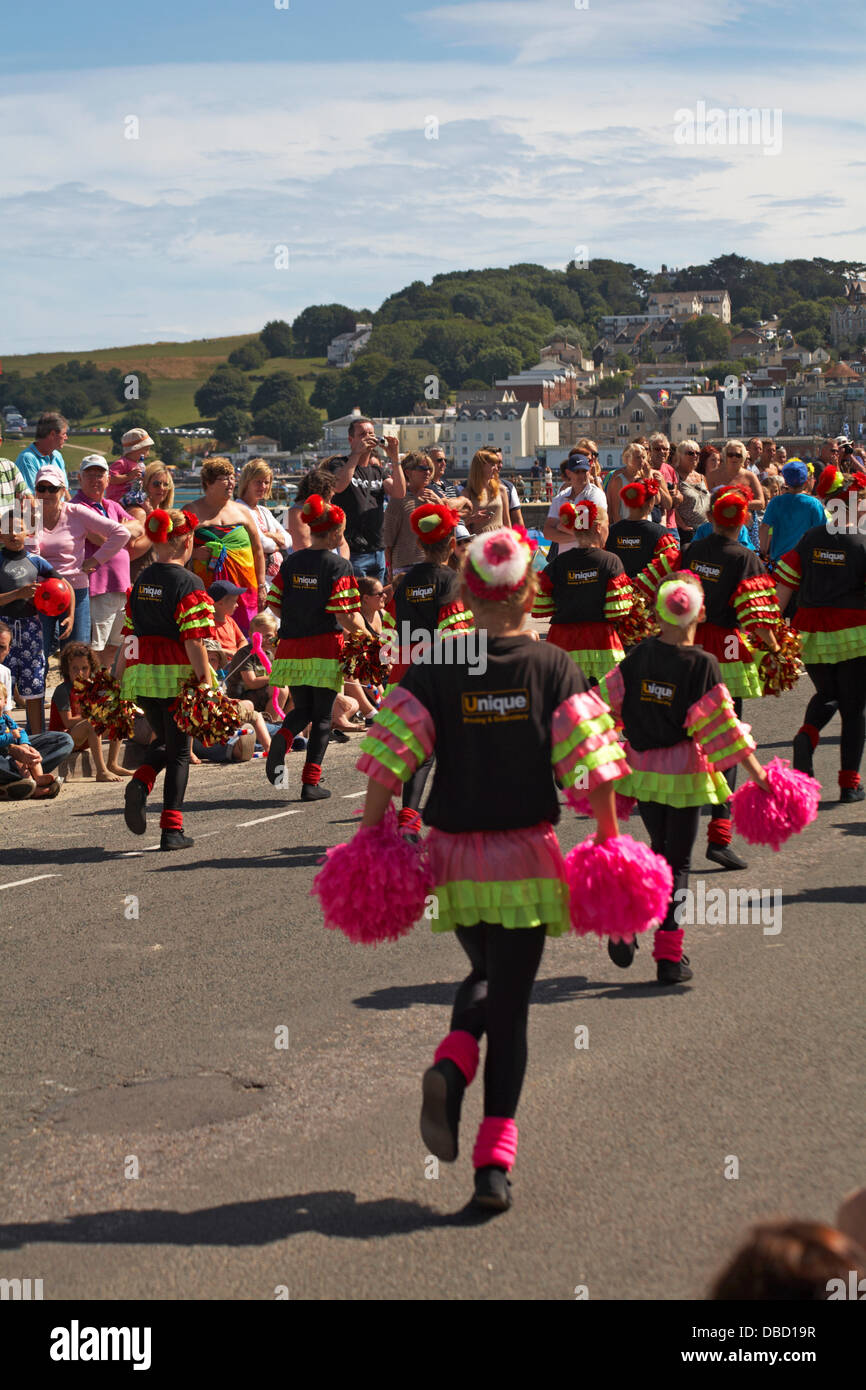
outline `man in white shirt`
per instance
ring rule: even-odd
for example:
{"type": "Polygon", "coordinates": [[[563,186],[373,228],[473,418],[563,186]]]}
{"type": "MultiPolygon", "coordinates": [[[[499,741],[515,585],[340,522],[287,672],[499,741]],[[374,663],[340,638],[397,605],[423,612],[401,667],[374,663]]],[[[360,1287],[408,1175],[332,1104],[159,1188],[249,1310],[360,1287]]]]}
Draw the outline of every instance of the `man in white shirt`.
{"type": "Polygon", "coordinates": [[[602,489],[589,481],[592,459],[585,453],[575,448],[561,466],[564,488],[552,501],[543,530],[544,538],[557,544],[561,554],[575,547],[574,532],[562,529],[558,523],[560,508],[566,501],[576,505],[582,501],[591,501],[601,510],[607,510],[606,496],[602,489]]]}

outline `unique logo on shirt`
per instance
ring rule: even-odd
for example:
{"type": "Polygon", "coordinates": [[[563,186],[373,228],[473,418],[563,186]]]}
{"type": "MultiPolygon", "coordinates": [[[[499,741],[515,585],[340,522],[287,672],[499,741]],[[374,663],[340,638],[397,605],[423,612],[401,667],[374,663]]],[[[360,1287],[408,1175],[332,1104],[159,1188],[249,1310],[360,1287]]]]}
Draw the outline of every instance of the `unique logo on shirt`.
{"type": "Polygon", "coordinates": [[[308,591],[317,589],[318,585],[318,576],[314,575],[294,574],[292,577],[292,583],[294,588],[308,591]]]}
{"type": "Polygon", "coordinates": [[[616,539],[617,546],[620,548],[636,548],[640,546],[642,542],[642,538],[638,536],[619,535],[616,539]]]}
{"type": "Polygon", "coordinates": [[[149,584],[141,584],[137,589],[136,594],[139,599],[160,600],[163,598],[163,591],[161,587],[149,584]]]}
{"type": "Polygon", "coordinates": [[[844,565],[846,560],[845,553],[824,548],[813,549],[813,562],[817,564],[840,565],[844,565]]]}
{"type": "Polygon", "coordinates": [[[712,582],[716,582],[720,579],[723,567],[705,562],[699,562],[692,565],[691,569],[696,573],[712,582]]]}
{"type": "Polygon", "coordinates": [[[643,679],[641,683],[641,700],[666,705],[671,705],[676,692],[676,685],[658,681],[643,679]]]}
{"type": "Polygon", "coordinates": [[[566,583],[576,585],[595,582],[598,578],[598,572],[594,569],[589,570],[574,570],[568,571],[566,583]]]}
{"type": "Polygon", "coordinates": [[[434,597],[434,588],[433,584],[415,584],[404,586],[404,596],[408,602],[420,603],[428,601],[434,597]]]}
{"type": "Polygon", "coordinates": [[[462,708],[463,722],[473,724],[495,724],[527,719],[530,711],[530,702],[528,689],[522,689],[482,693],[476,694],[462,693],[462,708]]]}

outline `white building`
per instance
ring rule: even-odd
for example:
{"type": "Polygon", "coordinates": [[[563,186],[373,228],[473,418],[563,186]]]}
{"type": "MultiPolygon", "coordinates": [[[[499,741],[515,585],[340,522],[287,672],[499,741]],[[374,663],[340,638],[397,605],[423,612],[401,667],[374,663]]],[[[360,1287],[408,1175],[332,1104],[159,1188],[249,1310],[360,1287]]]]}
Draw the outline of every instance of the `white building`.
{"type": "Polygon", "coordinates": [[[688,438],[700,444],[719,435],[721,424],[717,400],[714,395],[684,395],[677,404],[671,414],[669,424],[669,436],[674,447],[688,438]]]}
{"type": "Polygon", "coordinates": [[[350,367],[358,353],[368,344],[374,326],[370,323],[356,323],[353,331],[338,335],[329,344],[327,350],[327,361],[329,366],[343,368],[350,367]]]}
{"type": "Polygon", "coordinates": [[[522,462],[534,460],[537,448],[559,445],[559,420],[539,403],[517,401],[488,407],[466,404],[456,411],[453,424],[453,457],[457,471],[467,471],[474,453],[481,448],[502,448],[504,468],[514,467],[522,462]]]}
{"type": "Polygon", "coordinates": [[[755,388],[742,384],[729,398],[726,394],[722,398],[722,432],[726,438],[734,437],[747,439],[756,436],[772,438],[782,430],[784,421],[784,404],[785,390],[783,386],[774,387],[762,386],[755,388]]]}

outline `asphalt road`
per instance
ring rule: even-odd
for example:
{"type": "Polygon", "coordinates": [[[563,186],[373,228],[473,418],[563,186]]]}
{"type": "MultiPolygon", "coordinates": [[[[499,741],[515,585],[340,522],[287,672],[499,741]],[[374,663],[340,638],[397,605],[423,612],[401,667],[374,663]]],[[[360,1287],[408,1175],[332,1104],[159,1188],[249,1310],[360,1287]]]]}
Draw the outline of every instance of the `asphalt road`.
{"type": "MultiPolygon", "coordinates": [[[[779,854],[749,849],[749,870],[725,875],[698,856],[696,877],[710,887],[781,890],[782,930],[768,935],[760,923],[694,926],[686,931],[695,978],[689,987],[659,990],[646,946],[628,973],[616,970],[599,944],[575,939],[548,942],[530,1014],[530,1063],[520,1109],[514,1209],[482,1222],[464,1210],[471,1191],[471,1147],[482,1101],[477,1082],[466,1097],[461,1158],[433,1174],[417,1130],[420,1076],[447,1027],[455,983],[467,972],[459,945],[420,926],[402,942],[366,950],[324,930],[309,888],[320,854],[352,832],[363,789],[353,747],[331,747],[326,766],[332,799],[308,806],[266,785],[263,764],[193,768],[186,811],[196,847],[175,856],[154,852],[159,830],[138,842],[124,829],[117,787],[72,783],[55,803],[8,805],[0,812],[0,923],[4,960],[0,1277],[43,1278],[45,1298],[271,1300],[282,1285],[292,1299],[573,1299],[579,1285],[594,1299],[698,1298],[752,1219],[780,1212],[831,1221],[843,1194],[866,1180],[863,1164],[864,807],[836,803],[837,725],[816,760],[828,793],[816,824],[779,854]]],[[[747,707],[765,758],[786,754],[806,700],[802,691],[747,707]]],[[[559,837],[566,850],[589,830],[567,811],[559,837]]]]}

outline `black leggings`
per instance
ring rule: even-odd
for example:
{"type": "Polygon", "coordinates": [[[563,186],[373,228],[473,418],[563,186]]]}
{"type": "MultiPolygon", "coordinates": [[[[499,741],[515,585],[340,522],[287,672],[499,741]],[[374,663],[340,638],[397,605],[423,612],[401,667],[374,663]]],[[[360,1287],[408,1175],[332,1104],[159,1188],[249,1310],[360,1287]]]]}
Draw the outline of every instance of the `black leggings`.
{"type": "Polygon", "coordinates": [[[422,800],[431,769],[433,765],[433,753],[418,767],[413,775],[403,786],[402,801],[403,807],[418,811],[422,800]]]}
{"type": "MultiPolygon", "coordinates": [[[[727,802],[720,805],[711,805],[711,819],[731,819],[730,804],[727,802]]],[[[723,774],[726,780],[731,793],[735,790],[739,763],[725,770],[723,774]]],[[[733,707],[738,720],[742,720],[743,701],[741,697],[733,698],[733,707]]]]}
{"type": "Polygon", "coordinates": [[[175,700],[145,698],[139,698],[139,703],[157,740],[146,749],[146,763],[158,774],[164,767],[163,810],[179,810],[182,806],[188,780],[191,739],[190,735],[179,730],[170,707],[175,700]]]}
{"type": "Polygon", "coordinates": [[[805,722],[813,723],[817,729],[823,726],[810,716],[814,704],[818,712],[832,705],[838,707],[842,723],[840,757],[840,768],[847,771],[859,771],[866,739],[866,656],[835,663],[809,664],[805,668],[817,692],[808,705],[805,722]]]}
{"type": "Polygon", "coordinates": [[[645,827],[649,835],[652,850],[662,856],[672,868],[674,879],[672,897],[665,917],[659,927],[664,930],[677,930],[680,924],[675,920],[676,900],[676,890],[687,888],[693,848],[698,834],[701,807],[676,807],[658,803],[641,801],[638,808],[645,827]]]}
{"type": "Polygon", "coordinates": [[[300,733],[307,725],[311,725],[306,757],[306,763],[321,764],[329,743],[332,713],[337,691],[330,688],[307,686],[290,687],[293,708],[284,719],[282,730],[294,737],[300,733]]]}
{"type": "Polygon", "coordinates": [[[484,1115],[505,1118],[514,1118],[521,1091],[527,1063],[527,1027],[530,996],[543,951],[546,927],[508,929],[499,924],[481,922],[471,927],[457,927],[456,934],[473,967],[470,974],[459,987],[452,1012],[451,1029],[470,1032],[478,1041],[486,1031],[487,1047],[484,1077],[484,1115]]]}

